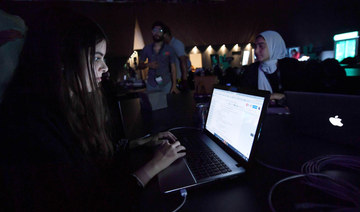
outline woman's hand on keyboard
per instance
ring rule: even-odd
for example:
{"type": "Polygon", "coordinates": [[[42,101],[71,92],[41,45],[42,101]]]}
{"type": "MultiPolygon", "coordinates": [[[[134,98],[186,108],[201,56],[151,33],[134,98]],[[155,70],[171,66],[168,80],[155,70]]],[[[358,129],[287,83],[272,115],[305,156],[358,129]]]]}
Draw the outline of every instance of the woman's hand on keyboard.
{"type": "Polygon", "coordinates": [[[171,143],[173,143],[177,141],[177,140],[176,136],[171,133],[172,132],[167,131],[165,132],[161,132],[154,135],[149,143],[150,144],[154,146],[162,144],[164,140],[168,140],[171,143]]]}
{"type": "Polygon", "coordinates": [[[171,143],[173,143],[178,140],[177,139],[175,135],[168,131],[164,132],[162,132],[152,135],[149,134],[143,137],[133,140],[132,139],[129,143],[129,148],[132,149],[139,146],[143,145],[153,147],[153,146],[157,146],[162,144],[164,140],[168,140],[171,143]]]}
{"type": "Polygon", "coordinates": [[[163,142],[155,153],[153,158],[147,163],[142,167],[134,173],[145,186],[150,180],[152,178],[156,175],[161,171],[166,168],[171,164],[177,159],[186,155],[185,151],[185,147],[181,145],[179,141],[177,141],[171,144],[168,140],[164,140],[163,142]]]}
{"type": "Polygon", "coordinates": [[[185,147],[181,145],[179,141],[177,141],[173,143],[171,143],[167,140],[165,140],[161,145],[157,151],[156,151],[154,156],[152,160],[156,163],[160,171],[166,168],[167,167],[177,159],[186,155],[185,151],[184,153],[185,147]]]}

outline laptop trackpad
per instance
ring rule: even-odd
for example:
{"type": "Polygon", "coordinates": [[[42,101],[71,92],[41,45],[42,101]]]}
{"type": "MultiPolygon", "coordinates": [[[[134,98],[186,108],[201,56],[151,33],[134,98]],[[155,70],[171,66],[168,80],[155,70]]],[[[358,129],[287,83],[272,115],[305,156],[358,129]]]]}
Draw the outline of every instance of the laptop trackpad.
{"type": "Polygon", "coordinates": [[[179,190],[182,188],[187,187],[196,183],[189,170],[184,160],[184,158],[180,158],[182,159],[177,160],[167,168],[158,174],[158,177],[160,189],[162,193],[165,193],[170,192],[175,190],[179,190]]]}

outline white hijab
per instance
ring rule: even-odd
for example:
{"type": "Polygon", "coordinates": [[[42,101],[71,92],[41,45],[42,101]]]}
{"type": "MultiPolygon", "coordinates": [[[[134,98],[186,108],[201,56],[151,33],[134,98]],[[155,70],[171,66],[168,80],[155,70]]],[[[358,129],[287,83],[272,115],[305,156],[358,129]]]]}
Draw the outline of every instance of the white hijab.
{"type": "Polygon", "coordinates": [[[268,48],[269,54],[269,60],[260,63],[258,70],[258,89],[261,90],[267,90],[273,93],[273,91],[270,84],[265,75],[265,73],[271,74],[275,72],[277,69],[277,63],[278,59],[283,59],[286,55],[286,48],[285,43],[280,34],[274,31],[266,31],[259,34],[263,37],[266,42],[268,48]]]}

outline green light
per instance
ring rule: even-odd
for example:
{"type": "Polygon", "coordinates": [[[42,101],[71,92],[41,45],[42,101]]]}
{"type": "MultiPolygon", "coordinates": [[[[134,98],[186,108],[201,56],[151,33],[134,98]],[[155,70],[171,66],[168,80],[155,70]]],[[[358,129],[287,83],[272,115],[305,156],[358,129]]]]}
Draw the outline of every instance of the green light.
{"type": "Polygon", "coordinates": [[[354,39],[347,39],[349,40],[345,40],[337,41],[335,44],[335,59],[336,59],[340,62],[344,59],[348,57],[355,57],[356,55],[356,40],[354,39]]]}
{"type": "Polygon", "coordinates": [[[347,77],[360,76],[360,68],[345,68],[346,74],[347,77]]]}
{"type": "Polygon", "coordinates": [[[346,33],[338,34],[333,37],[334,41],[344,40],[349,39],[357,38],[359,37],[358,35],[358,31],[353,31],[355,32],[350,32],[346,33]]]}

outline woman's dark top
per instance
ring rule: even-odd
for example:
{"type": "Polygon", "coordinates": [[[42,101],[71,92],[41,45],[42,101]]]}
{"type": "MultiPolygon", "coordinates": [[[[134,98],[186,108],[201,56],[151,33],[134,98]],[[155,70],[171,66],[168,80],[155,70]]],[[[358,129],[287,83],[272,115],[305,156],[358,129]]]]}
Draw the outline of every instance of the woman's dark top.
{"type": "Polygon", "coordinates": [[[0,154],[0,191],[1,208],[5,210],[28,211],[101,211],[120,209],[132,210],[142,189],[137,180],[126,172],[126,168],[122,167],[118,162],[114,161],[106,165],[94,162],[87,157],[76,142],[67,122],[62,114],[55,105],[44,104],[44,101],[27,96],[1,105],[0,122],[1,143],[0,154]]]}
{"type": "MultiPolygon", "coordinates": [[[[260,63],[256,62],[244,68],[241,85],[243,87],[254,89],[258,89],[258,70],[260,63]]],[[[270,74],[265,73],[265,75],[269,82],[272,88],[274,93],[280,91],[282,86],[280,82],[280,73],[277,69],[274,73],[270,74]]]]}
{"type": "MultiPolygon", "coordinates": [[[[290,58],[283,58],[285,59],[278,60],[277,69],[274,73],[270,74],[265,74],[272,88],[274,93],[281,93],[286,90],[300,90],[303,86],[303,76],[300,70],[301,69],[300,64],[296,59],[290,58]]],[[[256,62],[248,66],[244,66],[240,84],[241,87],[249,88],[254,89],[258,89],[258,70],[260,63],[256,62]]]]}

